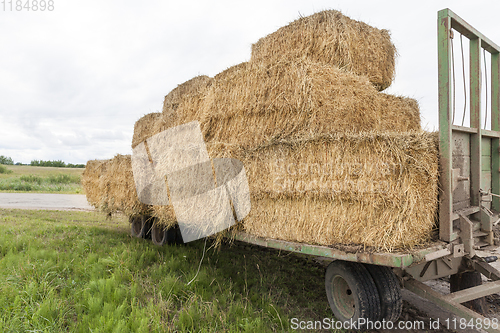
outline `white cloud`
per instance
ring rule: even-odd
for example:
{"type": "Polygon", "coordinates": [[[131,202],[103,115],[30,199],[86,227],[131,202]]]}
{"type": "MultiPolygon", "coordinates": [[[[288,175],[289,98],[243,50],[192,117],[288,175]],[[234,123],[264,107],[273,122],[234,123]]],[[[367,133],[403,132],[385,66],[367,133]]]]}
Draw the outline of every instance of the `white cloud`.
{"type": "Polygon", "coordinates": [[[34,159],[61,159],[69,163],[82,163],[95,158],[109,158],[118,153],[129,154],[134,122],[144,114],[161,110],[164,95],[181,83],[197,75],[204,74],[212,76],[231,66],[249,59],[251,43],[299,17],[325,9],[338,9],[348,16],[391,31],[393,40],[399,51],[396,80],[388,92],[417,98],[421,105],[423,123],[430,129],[437,129],[437,60],[436,29],[437,11],[448,6],[491,39],[500,43],[496,17],[500,4],[488,2],[453,1],[423,1],[419,2],[352,0],[272,1],[257,0],[250,2],[224,1],[210,2],[197,0],[177,1],[88,1],[56,1],[53,12],[2,12],[0,23],[0,142],[0,154],[10,156],[16,161],[27,163],[34,159]]]}

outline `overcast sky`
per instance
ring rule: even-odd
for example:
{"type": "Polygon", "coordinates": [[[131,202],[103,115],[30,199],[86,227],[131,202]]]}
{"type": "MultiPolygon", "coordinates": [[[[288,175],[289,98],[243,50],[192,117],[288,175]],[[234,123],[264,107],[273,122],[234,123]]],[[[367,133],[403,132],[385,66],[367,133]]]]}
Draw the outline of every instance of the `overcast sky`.
{"type": "Polygon", "coordinates": [[[68,163],[84,163],[90,159],[112,158],[116,153],[129,154],[134,122],[146,113],[161,111],[164,96],[179,84],[201,74],[213,76],[231,66],[249,60],[252,43],[301,16],[306,16],[325,9],[335,9],[354,19],[363,21],[378,28],[390,30],[399,53],[395,83],[385,92],[413,97],[419,101],[422,114],[422,125],[430,130],[437,129],[437,52],[436,41],[437,11],[447,6],[496,43],[500,45],[499,1],[368,1],[274,0],[230,1],[141,1],[54,0],[54,11],[19,11],[0,8],[0,154],[12,157],[15,162],[29,163],[33,159],[62,160],[68,163]]]}

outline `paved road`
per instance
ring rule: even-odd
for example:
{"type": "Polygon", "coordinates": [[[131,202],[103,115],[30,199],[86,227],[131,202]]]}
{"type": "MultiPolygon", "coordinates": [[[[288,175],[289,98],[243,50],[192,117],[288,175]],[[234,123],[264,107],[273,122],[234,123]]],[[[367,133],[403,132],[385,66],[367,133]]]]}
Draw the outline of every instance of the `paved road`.
{"type": "Polygon", "coordinates": [[[53,210],[94,210],[94,208],[88,204],[87,200],[85,195],[69,194],[54,194],[32,193],[0,193],[0,208],[38,209],[53,210]]]}

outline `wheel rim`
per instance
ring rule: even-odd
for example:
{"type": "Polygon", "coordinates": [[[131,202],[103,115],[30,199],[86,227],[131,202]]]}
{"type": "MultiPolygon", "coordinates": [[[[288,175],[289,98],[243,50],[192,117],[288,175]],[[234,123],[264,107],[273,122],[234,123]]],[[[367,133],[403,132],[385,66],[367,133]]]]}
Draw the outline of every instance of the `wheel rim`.
{"type": "Polygon", "coordinates": [[[154,225],[152,231],[152,237],[153,241],[157,244],[163,243],[163,242],[165,235],[165,231],[163,227],[162,226],[154,225]]]}
{"type": "Polygon", "coordinates": [[[139,238],[142,230],[142,220],[141,216],[138,216],[133,218],[131,227],[132,229],[133,235],[139,238]]]}
{"type": "Polygon", "coordinates": [[[335,306],[341,314],[344,317],[348,319],[353,317],[355,313],[355,300],[354,295],[352,290],[348,284],[345,279],[338,275],[336,275],[332,280],[333,299],[335,306]]]}

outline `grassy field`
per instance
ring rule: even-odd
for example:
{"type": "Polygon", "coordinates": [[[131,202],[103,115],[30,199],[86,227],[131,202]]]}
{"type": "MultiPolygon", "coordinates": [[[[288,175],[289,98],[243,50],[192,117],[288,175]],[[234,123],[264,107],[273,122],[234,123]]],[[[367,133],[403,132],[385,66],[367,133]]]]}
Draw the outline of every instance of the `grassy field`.
{"type": "Polygon", "coordinates": [[[150,241],[130,237],[128,220],[118,215],[107,221],[102,214],[91,212],[0,210],[0,332],[286,332],[291,331],[291,319],[318,320],[332,317],[324,290],[324,268],[309,258],[241,243],[224,244],[218,249],[210,248],[211,241],[207,241],[207,250],[194,283],[188,284],[196,274],[203,254],[204,240],[182,245],[157,247],[150,241]]]}
{"type": "Polygon", "coordinates": [[[84,168],[66,168],[44,167],[13,165],[2,165],[0,172],[0,192],[16,192],[61,193],[76,194],[82,192],[80,181],[84,168]]]}

